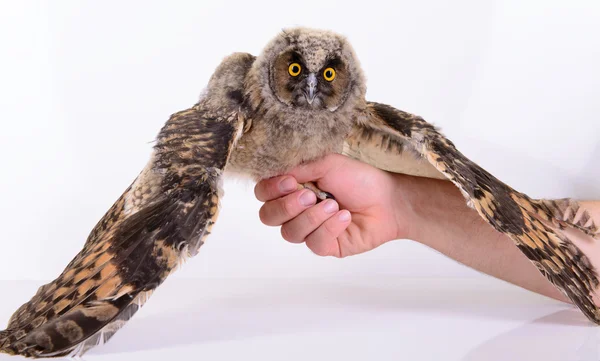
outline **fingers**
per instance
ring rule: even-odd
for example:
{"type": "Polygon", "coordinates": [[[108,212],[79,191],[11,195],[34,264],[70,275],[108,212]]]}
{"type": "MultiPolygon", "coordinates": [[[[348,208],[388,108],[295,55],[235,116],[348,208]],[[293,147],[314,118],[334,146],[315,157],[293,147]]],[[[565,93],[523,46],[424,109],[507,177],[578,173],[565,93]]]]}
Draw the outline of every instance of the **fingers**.
{"type": "Polygon", "coordinates": [[[260,208],[259,213],[260,220],[266,225],[273,226],[278,226],[283,224],[294,218],[308,208],[315,204],[317,199],[315,194],[312,190],[304,189],[287,195],[283,197],[268,201],[260,208]]]}
{"type": "MultiPolygon", "coordinates": [[[[290,172],[290,176],[276,177],[260,181],[255,187],[255,196],[260,201],[265,202],[259,212],[260,219],[265,224],[271,226],[282,226],[281,231],[283,238],[294,243],[306,242],[307,246],[317,255],[343,257],[338,238],[346,229],[351,222],[351,215],[349,211],[345,210],[340,211],[338,203],[334,200],[327,200],[315,205],[317,200],[314,192],[307,189],[298,190],[300,183],[319,181],[331,172],[335,172],[349,161],[347,157],[340,155],[330,155],[320,160],[299,166],[290,172]]],[[[325,181],[323,186],[328,187],[325,181]]],[[[319,188],[323,189],[320,183],[319,188]]]]}
{"type": "Polygon", "coordinates": [[[339,206],[336,201],[329,199],[320,203],[305,210],[297,216],[284,224],[281,228],[282,237],[286,240],[293,243],[300,243],[305,242],[308,248],[316,254],[322,256],[328,256],[343,257],[342,252],[338,240],[341,233],[347,228],[351,221],[351,215],[349,211],[345,210],[339,211],[339,206]]]}
{"type": "Polygon", "coordinates": [[[338,238],[343,231],[347,228],[351,221],[351,214],[346,209],[338,212],[333,216],[328,219],[314,231],[305,238],[305,242],[307,246],[311,251],[320,256],[331,256],[340,257],[344,256],[342,252],[338,238]]]}
{"type": "Polygon", "coordinates": [[[345,164],[350,161],[347,157],[337,154],[332,154],[314,162],[301,165],[292,170],[288,176],[281,176],[263,180],[257,183],[254,190],[256,198],[262,202],[270,201],[291,193],[299,189],[299,183],[315,182],[324,177],[330,172],[334,172],[345,164]]]}
{"type": "Polygon", "coordinates": [[[339,210],[338,202],[329,199],[307,209],[300,214],[298,216],[283,224],[281,231],[282,237],[286,240],[293,243],[302,243],[306,237],[314,231],[339,210]]]}
{"type": "Polygon", "coordinates": [[[317,181],[322,178],[323,178],[330,172],[335,172],[339,167],[343,166],[348,159],[346,156],[335,154],[331,154],[319,160],[301,165],[292,170],[290,173],[299,183],[303,183],[311,181],[317,181]]]}
{"type": "Polygon", "coordinates": [[[291,193],[298,190],[298,184],[296,180],[292,177],[288,176],[281,176],[263,180],[257,183],[254,190],[257,199],[262,202],[270,201],[283,196],[291,193]]]}

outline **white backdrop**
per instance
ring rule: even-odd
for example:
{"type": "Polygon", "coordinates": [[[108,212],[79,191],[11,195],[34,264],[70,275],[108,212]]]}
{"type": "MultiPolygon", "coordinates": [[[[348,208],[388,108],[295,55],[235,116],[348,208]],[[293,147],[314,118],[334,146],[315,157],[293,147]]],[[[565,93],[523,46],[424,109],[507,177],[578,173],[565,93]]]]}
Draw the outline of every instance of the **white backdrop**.
{"type": "MultiPolygon", "coordinates": [[[[298,2],[264,1],[238,2],[152,2],[144,1],[64,2],[5,1],[0,4],[0,153],[2,157],[0,184],[0,279],[50,279],[57,275],[82,245],[89,231],[145,164],[155,135],[170,114],[193,104],[220,60],[233,51],[257,53],[281,28],[298,25],[332,29],[346,35],[354,45],[369,80],[368,98],[413,112],[440,126],[465,154],[514,187],[536,197],[572,197],[600,199],[600,127],[598,93],[600,86],[600,1],[560,1],[369,1],[355,6],[346,1],[305,1],[298,2]]],[[[392,242],[372,252],[342,260],[315,257],[306,247],[285,243],[277,230],[262,225],[258,219],[259,202],[254,199],[251,184],[227,182],[221,217],[205,247],[175,277],[307,277],[382,274],[421,276],[475,277],[479,275],[411,241],[392,242]]]]}

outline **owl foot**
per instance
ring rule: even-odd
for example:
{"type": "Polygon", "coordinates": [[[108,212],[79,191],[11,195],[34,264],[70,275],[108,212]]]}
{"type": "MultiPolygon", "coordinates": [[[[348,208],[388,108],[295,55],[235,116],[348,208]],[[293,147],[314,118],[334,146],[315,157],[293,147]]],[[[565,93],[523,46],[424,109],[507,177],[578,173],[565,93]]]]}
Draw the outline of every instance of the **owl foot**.
{"type": "Polygon", "coordinates": [[[335,199],[333,195],[331,193],[320,190],[313,182],[308,182],[299,185],[299,189],[308,189],[312,191],[316,194],[318,200],[322,201],[326,199],[335,199]]]}

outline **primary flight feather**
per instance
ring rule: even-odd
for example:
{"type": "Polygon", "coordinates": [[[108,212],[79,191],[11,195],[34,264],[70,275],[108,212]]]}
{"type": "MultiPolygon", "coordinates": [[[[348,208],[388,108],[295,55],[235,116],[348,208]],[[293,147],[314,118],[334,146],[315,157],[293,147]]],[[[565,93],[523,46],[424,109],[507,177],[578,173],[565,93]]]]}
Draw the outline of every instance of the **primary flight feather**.
{"type": "Polygon", "coordinates": [[[200,100],[189,109],[173,114],[159,133],[149,163],[91,232],[82,250],[53,282],[41,287],[33,298],[14,313],[5,331],[0,331],[0,351],[32,357],[81,355],[94,346],[107,341],[143,304],[151,294],[186,257],[194,256],[208,235],[217,217],[223,175],[225,171],[245,175],[258,180],[286,173],[299,164],[318,159],[330,153],[342,153],[392,172],[447,179],[460,189],[468,202],[492,227],[508,236],[545,276],[579,307],[590,320],[600,324],[600,312],[591,298],[600,280],[588,258],[559,230],[571,226],[595,238],[600,231],[587,212],[572,200],[534,200],[503,183],[467,158],[433,126],[417,116],[365,99],[366,85],[357,57],[346,38],[331,32],[296,27],[282,32],[270,42],[259,57],[244,53],[236,53],[224,59],[212,76],[200,100]]]}

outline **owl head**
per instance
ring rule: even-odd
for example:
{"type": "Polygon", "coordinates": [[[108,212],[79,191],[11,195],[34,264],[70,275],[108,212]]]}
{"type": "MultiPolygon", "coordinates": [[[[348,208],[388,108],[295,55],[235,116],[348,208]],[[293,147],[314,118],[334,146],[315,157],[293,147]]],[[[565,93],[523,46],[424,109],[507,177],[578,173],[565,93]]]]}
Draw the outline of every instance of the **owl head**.
{"type": "Polygon", "coordinates": [[[354,102],[364,98],[366,89],[364,77],[358,60],[349,42],[341,35],[328,31],[303,28],[284,29],[278,36],[269,43],[253,65],[260,85],[262,100],[269,100],[280,103],[286,107],[304,111],[326,111],[334,112],[342,108],[351,107],[354,102]]]}

